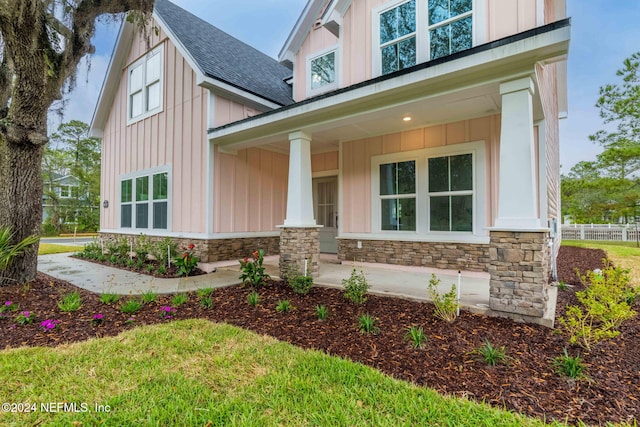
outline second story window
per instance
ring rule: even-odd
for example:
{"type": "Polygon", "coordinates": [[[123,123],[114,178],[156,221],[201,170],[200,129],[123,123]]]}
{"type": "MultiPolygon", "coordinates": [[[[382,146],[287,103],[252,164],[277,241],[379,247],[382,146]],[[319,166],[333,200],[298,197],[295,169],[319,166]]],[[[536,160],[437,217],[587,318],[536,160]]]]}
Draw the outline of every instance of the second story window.
{"type": "Polygon", "coordinates": [[[159,46],[131,65],[128,70],[128,119],[129,123],[142,119],[160,111],[162,106],[162,95],[163,55],[162,46],[159,46]]]}
{"type": "Polygon", "coordinates": [[[467,49],[472,48],[472,0],[428,0],[429,27],[430,51],[430,59],[434,59],[467,49]]]}
{"type": "Polygon", "coordinates": [[[374,15],[374,75],[383,75],[407,68],[417,64],[438,58],[473,47],[473,0],[410,0],[408,1],[391,1],[377,9],[374,15]]]}
{"type": "Polygon", "coordinates": [[[307,93],[309,97],[329,90],[337,89],[338,85],[337,72],[338,74],[338,52],[336,46],[326,49],[307,58],[307,93]]]}

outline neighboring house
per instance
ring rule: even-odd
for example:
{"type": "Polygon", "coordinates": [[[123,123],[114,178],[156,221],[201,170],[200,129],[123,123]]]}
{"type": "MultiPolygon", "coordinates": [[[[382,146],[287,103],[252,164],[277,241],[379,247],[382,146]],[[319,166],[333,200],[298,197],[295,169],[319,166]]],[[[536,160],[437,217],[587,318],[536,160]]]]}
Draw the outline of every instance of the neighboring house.
{"type": "Polygon", "coordinates": [[[280,256],[281,269],[308,258],[312,271],[317,274],[320,251],[337,253],[339,260],[483,271],[491,273],[491,308],[500,314],[536,321],[548,310],[548,279],[560,239],[550,228],[559,216],[559,120],[567,111],[566,60],[571,32],[563,0],[309,0],[276,61],[165,0],[157,0],[153,17],[158,30],[148,42],[128,23],[123,26],[91,128],[103,140],[101,230],[104,236],[129,235],[170,236],[184,243],[193,242],[203,262],[245,257],[258,247],[280,256]]]}
{"type": "Polygon", "coordinates": [[[52,215],[52,211],[55,205],[64,206],[68,204],[72,200],[78,198],[79,190],[81,183],[77,178],[71,175],[64,175],[64,176],[54,173],[50,182],[45,182],[45,189],[42,200],[43,214],[43,225],[52,215]]]}

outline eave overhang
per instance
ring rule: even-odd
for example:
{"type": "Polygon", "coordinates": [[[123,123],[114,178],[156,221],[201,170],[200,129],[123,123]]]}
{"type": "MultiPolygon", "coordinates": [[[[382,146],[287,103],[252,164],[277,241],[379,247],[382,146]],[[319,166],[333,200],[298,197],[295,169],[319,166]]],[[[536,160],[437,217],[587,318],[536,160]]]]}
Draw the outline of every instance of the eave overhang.
{"type": "Polygon", "coordinates": [[[442,58],[328,93],[247,119],[209,130],[209,139],[224,149],[232,151],[285,138],[291,132],[298,130],[308,130],[337,121],[364,115],[421,100],[425,100],[483,85],[498,85],[502,81],[527,75],[534,75],[535,64],[563,61],[568,53],[570,37],[570,19],[566,19],[442,58]]]}

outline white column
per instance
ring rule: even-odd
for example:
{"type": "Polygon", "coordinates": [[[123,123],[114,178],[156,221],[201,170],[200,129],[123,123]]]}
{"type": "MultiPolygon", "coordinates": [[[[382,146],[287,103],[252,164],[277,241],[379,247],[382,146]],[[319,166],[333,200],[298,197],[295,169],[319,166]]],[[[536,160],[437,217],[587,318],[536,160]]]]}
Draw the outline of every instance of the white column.
{"type": "Polygon", "coordinates": [[[534,138],[532,96],[534,92],[533,80],[529,77],[503,83],[499,86],[502,98],[501,138],[500,142],[498,214],[494,228],[513,230],[530,230],[543,228],[539,218],[536,179],[536,157],[534,138]]]}
{"type": "Polygon", "coordinates": [[[294,132],[289,135],[290,144],[289,163],[288,188],[287,207],[286,218],[284,222],[284,227],[313,227],[317,226],[313,210],[312,177],[310,144],[311,142],[311,137],[302,131],[294,132]]]}

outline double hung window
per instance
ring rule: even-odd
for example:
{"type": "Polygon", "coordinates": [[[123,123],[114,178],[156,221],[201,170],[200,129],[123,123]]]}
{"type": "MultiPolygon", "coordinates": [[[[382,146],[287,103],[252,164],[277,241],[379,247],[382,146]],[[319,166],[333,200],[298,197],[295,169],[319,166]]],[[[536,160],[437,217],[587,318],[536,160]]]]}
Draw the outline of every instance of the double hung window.
{"type": "Polygon", "coordinates": [[[163,54],[162,45],[149,53],[129,67],[128,76],[128,118],[130,122],[138,120],[160,111],[162,106],[162,80],[163,54]]]}

